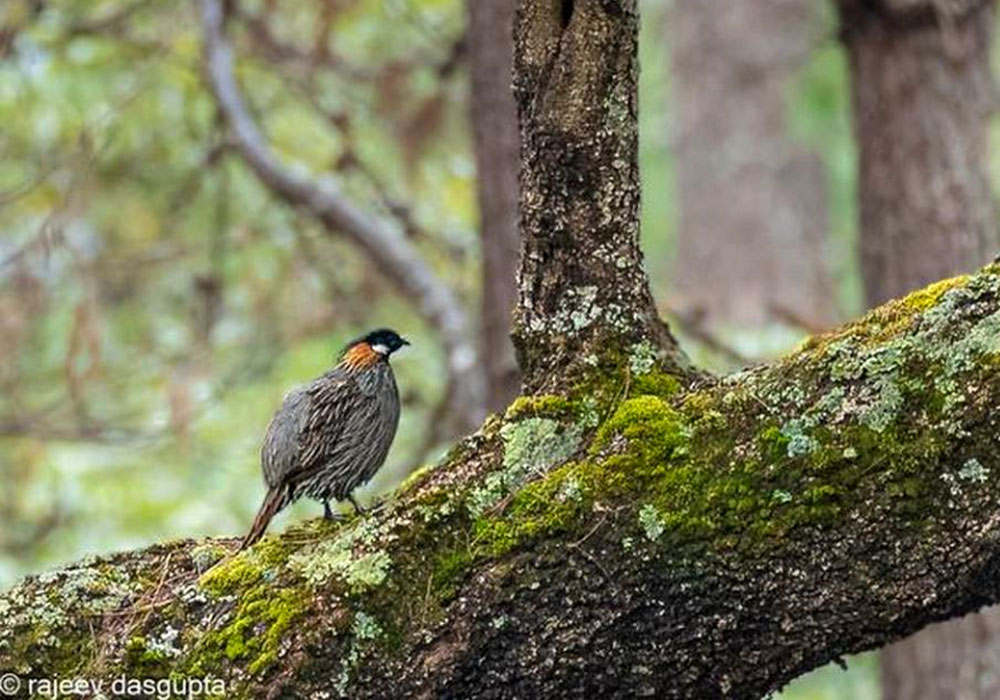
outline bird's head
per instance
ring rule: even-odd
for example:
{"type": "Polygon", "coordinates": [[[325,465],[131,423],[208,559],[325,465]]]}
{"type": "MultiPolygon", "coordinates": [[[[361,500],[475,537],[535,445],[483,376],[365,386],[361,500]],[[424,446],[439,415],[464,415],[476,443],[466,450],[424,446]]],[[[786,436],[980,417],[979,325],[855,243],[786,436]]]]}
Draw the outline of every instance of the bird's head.
{"type": "Polygon", "coordinates": [[[388,356],[410,343],[392,330],[383,328],[371,332],[359,340],[368,344],[372,349],[376,353],[383,356],[388,356]]]}
{"type": "Polygon", "coordinates": [[[410,343],[392,330],[383,328],[373,331],[354,340],[346,346],[342,356],[342,362],[352,369],[362,369],[372,365],[380,359],[386,359],[396,351],[410,343]]]}

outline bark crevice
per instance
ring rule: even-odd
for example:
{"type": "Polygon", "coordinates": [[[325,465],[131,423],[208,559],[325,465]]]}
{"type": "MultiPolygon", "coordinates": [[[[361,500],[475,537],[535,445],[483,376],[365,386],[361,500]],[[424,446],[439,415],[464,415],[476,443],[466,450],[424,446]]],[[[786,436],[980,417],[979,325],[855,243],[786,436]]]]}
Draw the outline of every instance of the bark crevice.
{"type": "Polygon", "coordinates": [[[572,19],[575,4],[574,0],[561,0],[561,25],[564,30],[568,27],[572,19]]]}

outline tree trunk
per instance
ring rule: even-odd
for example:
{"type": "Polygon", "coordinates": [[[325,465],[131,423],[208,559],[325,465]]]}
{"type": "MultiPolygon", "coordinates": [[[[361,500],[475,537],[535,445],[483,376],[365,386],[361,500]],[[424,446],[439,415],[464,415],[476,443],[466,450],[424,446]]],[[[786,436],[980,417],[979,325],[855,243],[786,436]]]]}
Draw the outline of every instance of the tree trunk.
{"type": "Polygon", "coordinates": [[[995,608],[988,612],[969,615],[964,618],[934,625],[915,635],[884,650],[881,655],[882,680],[884,697],[903,700],[994,700],[1000,696],[1000,627],[1000,615],[995,608]]]}
{"type": "MultiPolygon", "coordinates": [[[[949,16],[915,2],[891,4],[880,13],[861,3],[844,2],[841,6],[844,42],[850,57],[856,130],[860,148],[861,262],[867,302],[873,306],[937,279],[976,268],[997,253],[996,212],[988,175],[987,126],[996,101],[990,59],[994,19],[992,3],[956,4],[949,16]]],[[[995,635],[1000,613],[993,611],[937,626],[883,651],[881,661],[885,700],[993,699],[1000,690],[995,672],[1000,636],[995,635]]]]}
{"type": "MultiPolygon", "coordinates": [[[[697,382],[680,368],[664,326],[655,321],[635,245],[635,152],[618,150],[634,134],[635,110],[622,111],[622,93],[634,95],[635,3],[592,0],[544,4],[522,0],[517,48],[521,95],[528,117],[521,135],[571,171],[543,164],[528,148],[522,199],[531,213],[520,277],[520,351],[529,384],[564,389],[564,393],[524,396],[462,443],[439,468],[414,477],[396,501],[345,523],[314,521],[235,553],[236,540],[170,543],[31,578],[0,598],[0,669],[0,691],[46,692],[36,679],[80,678],[109,685],[122,678],[222,683],[234,697],[471,698],[597,697],[758,698],[818,664],[901,637],[935,620],[963,614],[1000,597],[1000,464],[995,407],[1000,397],[1000,266],[933,286],[805,345],[778,363],[711,382],[697,382]],[[580,282],[598,286],[578,319],[560,292],[580,297],[580,282]],[[573,251],[606,255],[612,243],[622,265],[572,260],[573,251]],[[605,82],[609,65],[629,67],[618,79],[605,82]],[[602,85],[619,96],[595,105],[602,85]],[[587,129],[596,129],[589,152],[583,148],[587,129]],[[541,61],[553,49],[568,60],[541,61]],[[547,218],[538,199],[557,206],[547,218]]],[[[217,24],[219,0],[201,0],[207,43],[226,41],[217,24]]]]}
{"type": "Polygon", "coordinates": [[[963,0],[926,5],[918,0],[896,0],[879,4],[845,0],[840,3],[844,42],[850,60],[855,128],[860,149],[859,197],[861,224],[861,262],[868,303],[875,305],[948,274],[972,270],[997,253],[996,213],[987,170],[987,125],[997,102],[990,62],[994,20],[994,2],[963,0]]]}
{"type": "Polygon", "coordinates": [[[471,107],[477,168],[483,267],[482,331],[482,359],[487,378],[487,408],[491,411],[502,410],[517,396],[520,386],[520,378],[511,338],[511,325],[517,294],[515,278],[520,245],[518,229],[518,202],[519,138],[516,109],[511,87],[513,52],[512,28],[515,5],[514,0],[468,0],[469,29],[468,38],[472,78],[471,107]]]}
{"type": "Polygon", "coordinates": [[[515,91],[521,126],[521,184],[522,256],[519,303],[515,318],[515,343],[527,393],[563,388],[596,367],[615,363],[630,348],[647,345],[661,354],[661,360],[681,372],[688,364],[655,311],[638,244],[640,187],[638,170],[637,77],[638,15],[635,0],[547,0],[519,3],[516,20],[515,91]]]}
{"type": "Polygon", "coordinates": [[[835,318],[833,290],[825,267],[828,219],[825,170],[818,155],[792,142],[785,119],[787,82],[808,57],[819,31],[818,5],[810,0],[750,0],[738,3],[676,0],[670,15],[679,222],[675,284],[687,309],[703,315],[710,324],[760,325],[788,312],[824,327],[835,318]]]}

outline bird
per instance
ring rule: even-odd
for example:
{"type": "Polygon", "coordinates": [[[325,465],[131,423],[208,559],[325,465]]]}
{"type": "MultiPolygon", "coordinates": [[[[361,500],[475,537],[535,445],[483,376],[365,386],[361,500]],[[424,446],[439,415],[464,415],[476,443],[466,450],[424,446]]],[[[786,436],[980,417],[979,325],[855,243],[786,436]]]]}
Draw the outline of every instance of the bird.
{"type": "Polygon", "coordinates": [[[250,530],[241,543],[240,550],[250,547],[262,537],[274,515],[303,496],[323,502],[325,519],[334,519],[329,502],[348,500],[359,515],[365,512],[353,495],[353,491],[370,480],[383,465],[397,430],[400,413],[400,401],[394,374],[389,362],[390,355],[410,343],[390,328],[380,328],[349,342],[341,352],[337,364],[322,375],[289,393],[273,417],[266,431],[260,454],[261,469],[268,491],[250,530]]]}

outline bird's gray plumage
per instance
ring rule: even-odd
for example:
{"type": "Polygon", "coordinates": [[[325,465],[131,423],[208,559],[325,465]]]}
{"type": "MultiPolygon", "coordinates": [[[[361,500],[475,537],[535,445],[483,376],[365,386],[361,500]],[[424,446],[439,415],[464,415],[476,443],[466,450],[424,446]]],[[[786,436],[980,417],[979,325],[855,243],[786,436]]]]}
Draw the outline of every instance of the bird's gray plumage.
{"type": "Polygon", "coordinates": [[[290,501],[306,496],[320,500],[346,498],[354,489],[370,480],[383,464],[397,429],[400,410],[398,391],[390,365],[379,359],[372,368],[355,371],[339,366],[307,385],[290,393],[272,420],[267,432],[262,450],[262,469],[268,486],[274,489],[283,485],[289,490],[290,501]]]}
{"type": "Polygon", "coordinates": [[[261,450],[261,467],[269,492],[252,530],[244,541],[245,547],[260,537],[272,517],[290,503],[304,496],[322,501],[347,499],[357,487],[368,482],[383,465],[396,432],[400,413],[398,389],[387,356],[376,354],[369,349],[360,362],[352,363],[347,355],[337,366],[308,384],[289,393],[269,424],[261,450]]]}

